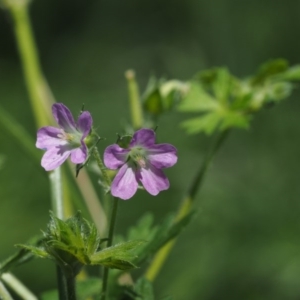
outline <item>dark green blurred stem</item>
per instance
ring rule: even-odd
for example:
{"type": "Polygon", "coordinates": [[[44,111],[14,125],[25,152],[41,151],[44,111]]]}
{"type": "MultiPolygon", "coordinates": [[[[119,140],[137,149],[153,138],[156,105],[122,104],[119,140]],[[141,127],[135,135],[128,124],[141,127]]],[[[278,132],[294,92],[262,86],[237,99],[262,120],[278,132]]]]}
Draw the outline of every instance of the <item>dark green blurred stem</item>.
{"type": "Polygon", "coordinates": [[[73,276],[65,276],[65,274],[64,274],[59,266],[57,266],[57,276],[58,286],[59,300],[76,300],[75,280],[75,277],[73,276]]]}
{"type": "MultiPolygon", "coordinates": [[[[184,217],[190,212],[197,193],[202,185],[203,181],[211,163],[217,152],[228,136],[229,130],[226,130],[221,133],[213,144],[210,148],[193,181],[188,190],[186,195],[183,200],[179,209],[176,216],[176,221],[180,220],[184,217]]],[[[175,245],[176,239],[173,239],[157,252],[151,264],[147,270],[145,276],[149,281],[154,281],[159,272],[166,260],[174,245],[175,245]]]]}
{"type": "Polygon", "coordinates": [[[215,155],[227,137],[229,133],[229,130],[224,130],[219,136],[208,152],[206,157],[203,163],[197,173],[187,193],[188,197],[193,201],[194,201],[196,194],[201,186],[202,184],[208,169],[215,155]]]}
{"type": "MultiPolygon", "coordinates": [[[[107,246],[108,247],[112,246],[114,233],[116,222],[116,218],[118,206],[119,199],[114,197],[113,199],[113,203],[111,217],[109,226],[109,230],[107,246]]],[[[102,287],[101,300],[103,300],[107,299],[107,292],[108,282],[109,272],[109,268],[104,268],[103,275],[103,282],[102,287]]]]}
{"type": "Polygon", "coordinates": [[[143,113],[140,99],[139,90],[136,80],[135,76],[135,72],[132,70],[128,70],[125,74],[126,80],[127,78],[128,86],[129,99],[130,109],[131,115],[132,125],[134,129],[140,129],[143,125],[144,122],[143,117],[143,113]]]}

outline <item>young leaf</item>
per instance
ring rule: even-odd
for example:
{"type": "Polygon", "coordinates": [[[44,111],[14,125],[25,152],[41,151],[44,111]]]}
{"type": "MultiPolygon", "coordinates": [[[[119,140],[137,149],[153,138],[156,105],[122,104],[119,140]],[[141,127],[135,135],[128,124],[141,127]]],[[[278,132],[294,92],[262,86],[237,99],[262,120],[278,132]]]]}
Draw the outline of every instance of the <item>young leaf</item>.
{"type": "MultiPolygon", "coordinates": [[[[35,257],[31,250],[27,248],[21,247],[21,249],[11,256],[4,261],[0,263],[0,275],[3,273],[7,272],[20,265],[29,261],[35,257]]],[[[28,245],[29,244],[37,246],[41,243],[41,237],[34,237],[28,241],[28,245]]]]}
{"type": "Polygon", "coordinates": [[[132,261],[136,258],[136,252],[139,247],[145,242],[140,240],[136,240],[134,241],[124,242],[108,248],[106,248],[94,254],[90,257],[92,265],[100,264],[110,268],[114,268],[122,270],[126,270],[136,268],[132,261]]]}

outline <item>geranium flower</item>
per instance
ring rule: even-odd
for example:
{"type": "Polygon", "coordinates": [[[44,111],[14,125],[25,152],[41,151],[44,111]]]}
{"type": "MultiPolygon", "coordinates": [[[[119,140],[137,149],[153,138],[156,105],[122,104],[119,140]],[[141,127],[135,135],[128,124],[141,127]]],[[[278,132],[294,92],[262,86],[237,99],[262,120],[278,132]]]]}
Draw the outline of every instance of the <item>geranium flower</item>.
{"type": "Polygon", "coordinates": [[[49,126],[40,128],[37,133],[36,147],[47,151],[43,156],[41,163],[42,167],[47,171],[53,170],[58,167],[70,156],[73,163],[78,164],[82,163],[86,160],[88,152],[86,140],[91,130],[92,124],[92,118],[89,112],[85,111],[81,113],[76,124],[70,111],[63,103],[57,103],[52,106],[52,113],[60,128],[49,126]]]}
{"type": "Polygon", "coordinates": [[[177,161],[177,149],[173,146],[169,144],[155,144],[155,132],[150,129],[139,129],[133,136],[128,148],[121,148],[118,144],[114,144],[106,148],[104,154],[104,163],[108,169],[120,169],[112,182],[111,189],[112,196],[118,197],[124,200],[130,199],[136,192],[138,187],[138,183],[141,182],[145,189],[152,195],[156,195],[161,191],[169,188],[169,181],[161,169],[173,166],[177,161]]]}

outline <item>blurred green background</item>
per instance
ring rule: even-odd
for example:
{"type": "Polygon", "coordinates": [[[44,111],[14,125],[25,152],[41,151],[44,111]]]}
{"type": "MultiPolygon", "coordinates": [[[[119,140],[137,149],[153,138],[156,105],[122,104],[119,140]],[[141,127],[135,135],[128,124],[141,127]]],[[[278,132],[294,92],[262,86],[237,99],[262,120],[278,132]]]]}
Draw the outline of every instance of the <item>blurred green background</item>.
{"type": "MultiPolygon", "coordinates": [[[[127,90],[124,72],[129,68],[135,69],[142,91],[151,75],[187,80],[199,70],[216,66],[228,66],[237,77],[252,74],[261,63],[271,58],[284,57],[293,64],[298,63],[300,50],[299,27],[300,0],[263,1],[259,0],[245,1],[230,0],[200,1],[193,0],[181,1],[143,1],[50,0],[44,1],[33,1],[30,11],[43,68],[57,101],[65,103],[76,114],[84,103],[91,112],[99,134],[108,139],[100,144],[100,149],[115,141],[116,135],[129,117],[127,90]]],[[[299,101],[300,93],[297,89],[289,100],[257,115],[248,131],[234,130],[216,158],[197,199],[198,216],[182,235],[155,284],[157,296],[172,294],[175,299],[300,299],[300,213],[299,156],[300,150],[299,101]]],[[[6,258],[14,249],[14,244],[23,242],[46,227],[50,205],[48,179],[45,171],[26,154],[4,129],[0,128],[0,153],[6,158],[0,172],[0,260],[6,258]]],[[[159,141],[172,143],[178,148],[179,162],[174,168],[166,171],[171,181],[171,189],[154,198],[141,192],[132,200],[121,203],[117,228],[121,234],[147,210],[155,213],[156,222],[162,221],[165,214],[176,209],[208,147],[210,139],[204,135],[188,136],[177,125],[188,116],[170,112],[159,120],[159,141]]],[[[6,12],[0,11],[0,102],[35,138],[36,132],[12,30],[10,17],[6,12]]],[[[55,268],[49,261],[37,260],[14,271],[36,293],[55,286],[55,268]]]]}

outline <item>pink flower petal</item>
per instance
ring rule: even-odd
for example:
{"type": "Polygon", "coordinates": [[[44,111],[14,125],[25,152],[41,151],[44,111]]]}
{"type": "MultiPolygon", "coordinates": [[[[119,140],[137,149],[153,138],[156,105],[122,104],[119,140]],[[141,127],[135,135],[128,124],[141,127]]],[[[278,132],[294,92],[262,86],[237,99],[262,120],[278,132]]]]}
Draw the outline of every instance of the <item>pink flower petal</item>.
{"type": "Polygon", "coordinates": [[[69,148],[67,144],[64,148],[64,146],[59,146],[53,147],[47,150],[45,154],[43,155],[41,163],[42,167],[47,171],[49,171],[53,170],[58,167],[67,159],[70,154],[71,150],[69,148]]]}
{"type": "Polygon", "coordinates": [[[49,126],[47,127],[43,127],[38,130],[37,135],[36,147],[40,149],[48,149],[55,146],[61,145],[65,145],[67,142],[59,137],[63,135],[63,130],[59,128],[49,126]]]}
{"type": "Polygon", "coordinates": [[[150,165],[146,168],[141,168],[139,172],[139,176],[137,176],[142,183],[145,189],[152,195],[157,195],[160,191],[168,189],[170,184],[168,179],[164,174],[162,171],[151,165],[150,165]]]}
{"type": "Polygon", "coordinates": [[[77,123],[77,128],[81,133],[82,131],[83,135],[82,139],[84,139],[89,133],[91,129],[93,120],[92,119],[91,115],[88,111],[84,111],[79,117],[77,123]]]}
{"type": "Polygon", "coordinates": [[[76,128],[74,120],[72,115],[70,111],[64,104],[60,103],[54,103],[52,107],[52,111],[53,115],[60,127],[64,129],[66,132],[71,133],[77,130],[76,129],[76,128]]]}
{"type": "Polygon", "coordinates": [[[78,164],[82,163],[86,160],[87,156],[87,151],[88,153],[87,147],[83,141],[80,148],[73,149],[71,152],[71,160],[74,164],[78,164]]]}
{"type": "Polygon", "coordinates": [[[149,147],[155,144],[155,132],[151,129],[141,129],[137,131],[134,134],[130,143],[130,147],[137,146],[135,145],[140,145],[145,147],[149,147]]]}
{"type": "Polygon", "coordinates": [[[177,161],[177,149],[173,146],[170,144],[156,144],[158,145],[154,145],[147,149],[148,153],[148,161],[154,166],[159,169],[164,168],[172,167],[177,161]]]}
{"type": "Polygon", "coordinates": [[[111,188],[111,192],[114,197],[117,197],[121,199],[126,200],[130,199],[136,192],[138,187],[138,182],[137,182],[134,170],[131,168],[126,164],[124,164],[119,171],[115,177],[112,183],[111,188]]]}
{"type": "Polygon", "coordinates": [[[122,148],[118,145],[117,144],[113,144],[113,145],[107,147],[104,152],[104,163],[107,168],[112,169],[117,169],[121,167],[125,162],[127,157],[127,155],[130,150],[131,149],[126,149],[122,148]]]}

